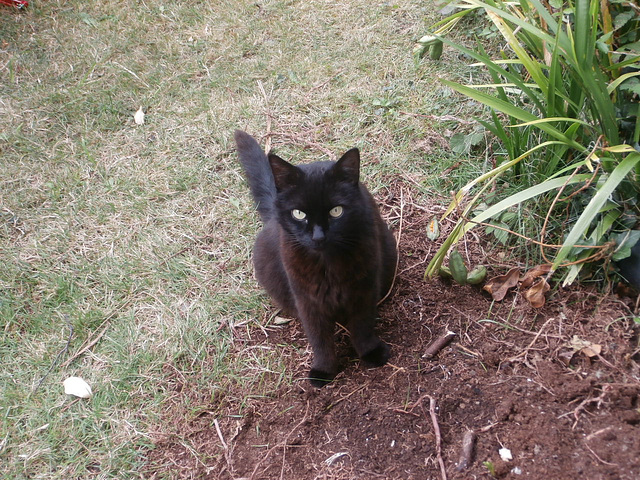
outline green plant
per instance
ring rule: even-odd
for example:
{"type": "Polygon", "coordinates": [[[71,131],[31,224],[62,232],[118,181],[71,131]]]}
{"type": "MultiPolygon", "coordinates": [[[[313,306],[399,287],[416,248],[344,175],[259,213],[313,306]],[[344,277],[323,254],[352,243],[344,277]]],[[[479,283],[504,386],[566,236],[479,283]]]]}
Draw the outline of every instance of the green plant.
{"type": "Polygon", "coordinates": [[[486,266],[480,265],[469,271],[465,264],[461,254],[455,249],[449,253],[449,267],[441,266],[439,271],[439,275],[444,278],[451,278],[458,283],[462,285],[468,284],[477,285],[485,280],[487,273],[486,266]]]}
{"type": "Polygon", "coordinates": [[[495,478],[496,476],[496,474],[495,467],[491,461],[487,461],[483,462],[483,464],[487,469],[490,475],[495,478]]]}
{"type": "Polygon", "coordinates": [[[618,235],[635,227],[639,217],[637,200],[639,191],[640,155],[637,150],[640,130],[637,120],[640,107],[637,101],[640,58],[637,7],[627,2],[587,0],[544,3],[538,0],[521,0],[513,2],[464,0],[459,4],[462,10],[436,24],[434,37],[470,56],[486,68],[492,82],[481,85],[468,85],[442,80],[445,85],[489,107],[491,118],[478,121],[499,140],[502,150],[493,169],[470,182],[458,192],[444,217],[459,211],[461,219],[428,266],[425,274],[431,276],[437,273],[448,251],[469,230],[492,219],[494,223],[511,207],[535,198],[538,211],[545,219],[538,236],[529,232],[530,239],[537,236],[542,256],[546,258],[547,233],[553,226],[557,251],[552,260],[552,272],[565,266],[565,285],[575,280],[585,264],[629,249],[636,235],[618,235]],[[480,44],[475,50],[464,47],[441,36],[453,28],[464,15],[476,10],[483,11],[500,32],[512,54],[502,50],[499,58],[492,58],[480,44]],[[517,187],[517,191],[479,213],[473,214],[488,187],[506,175],[517,187]],[[561,205],[566,216],[557,215],[561,205]]]}

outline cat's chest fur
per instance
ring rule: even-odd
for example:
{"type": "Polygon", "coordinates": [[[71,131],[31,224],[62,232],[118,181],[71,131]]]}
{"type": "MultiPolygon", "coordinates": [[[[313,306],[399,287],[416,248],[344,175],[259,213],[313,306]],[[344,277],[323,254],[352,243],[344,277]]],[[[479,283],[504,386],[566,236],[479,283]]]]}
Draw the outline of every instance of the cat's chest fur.
{"type": "Polygon", "coordinates": [[[368,296],[377,293],[377,283],[372,267],[376,262],[376,257],[371,250],[371,245],[359,244],[347,252],[324,254],[291,247],[286,241],[286,234],[281,234],[280,253],[292,292],[301,301],[322,305],[324,309],[339,310],[348,302],[354,303],[363,296],[368,296]]]}

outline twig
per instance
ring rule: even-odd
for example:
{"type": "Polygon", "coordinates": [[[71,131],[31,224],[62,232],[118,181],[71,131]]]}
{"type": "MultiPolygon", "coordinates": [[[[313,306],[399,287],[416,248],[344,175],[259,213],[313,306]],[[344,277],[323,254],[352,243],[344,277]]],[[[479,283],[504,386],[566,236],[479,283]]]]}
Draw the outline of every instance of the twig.
{"type": "Polygon", "coordinates": [[[329,410],[336,406],[336,405],[350,397],[356,393],[362,390],[367,386],[365,385],[363,386],[358,388],[353,391],[347,395],[345,396],[340,398],[333,403],[326,407],[326,410],[329,410]]]}
{"type": "Polygon", "coordinates": [[[231,451],[225,441],[217,419],[218,418],[214,418],[214,425],[218,436],[224,449],[224,457],[226,461],[228,470],[231,471],[232,467],[232,458],[231,451]]]}
{"type": "Polygon", "coordinates": [[[573,431],[577,425],[579,421],[579,416],[581,411],[585,411],[587,414],[586,406],[594,403],[596,404],[596,408],[600,408],[601,405],[606,402],[605,396],[611,391],[612,385],[603,385],[600,394],[596,397],[591,397],[584,400],[574,409],[573,414],[575,421],[572,427],[573,431]]]}
{"type": "Polygon", "coordinates": [[[126,67],[122,65],[117,62],[112,62],[112,63],[128,73],[142,83],[142,85],[146,87],[146,88],[150,88],[150,86],[135,73],[126,67]]]}
{"type": "Polygon", "coordinates": [[[90,349],[98,342],[105,333],[108,327],[108,321],[112,319],[115,315],[117,311],[113,311],[109,316],[107,316],[100,326],[99,328],[103,327],[99,334],[77,352],[71,357],[64,362],[61,366],[63,368],[67,367],[70,364],[77,358],[90,349]]]}
{"type": "Polygon", "coordinates": [[[278,136],[287,138],[295,144],[299,145],[303,145],[320,151],[329,157],[330,160],[335,160],[336,158],[335,154],[328,149],[322,145],[316,142],[312,142],[302,139],[297,136],[287,132],[270,132],[266,137],[265,146],[271,137],[278,136]]]}
{"type": "Polygon", "coordinates": [[[40,379],[35,386],[30,394],[33,395],[36,391],[42,384],[46,378],[53,369],[57,364],[62,355],[68,351],[70,344],[72,338],[74,333],[73,325],[71,323],[67,314],[63,315],[69,330],[69,335],[66,343],[62,350],[58,353],[48,369],[45,373],[40,379]]]}
{"type": "Polygon", "coordinates": [[[322,88],[329,83],[335,79],[343,74],[343,70],[339,70],[338,72],[328,79],[316,85],[311,88],[311,92],[322,88]]]}
{"type": "Polygon", "coordinates": [[[264,151],[268,154],[271,149],[271,117],[268,98],[263,85],[259,79],[257,82],[260,91],[264,99],[266,111],[266,137],[264,151]]]}
{"type": "Polygon", "coordinates": [[[402,274],[416,267],[425,263],[429,259],[431,251],[431,246],[429,249],[423,260],[417,262],[405,268],[401,271],[400,270],[399,274],[402,274]]]}
{"type": "Polygon", "coordinates": [[[228,446],[225,441],[223,436],[217,419],[214,419],[214,425],[222,445],[226,452],[228,450],[228,446]]]}
{"type": "Polygon", "coordinates": [[[431,359],[452,340],[456,336],[456,332],[448,331],[446,334],[440,337],[430,344],[423,355],[423,358],[431,359]]]}
{"type": "Polygon", "coordinates": [[[437,418],[436,411],[436,401],[432,396],[427,395],[430,401],[429,412],[433,426],[436,439],[436,453],[441,472],[441,476],[442,480],[447,480],[447,476],[445,467],[444,462],[442,458],[441,443],[441,435],[437,418]]]}
{"type": "Polygon", "coordinates": [[[595,437],[607,432],[613,429],[613,426],[608,426],[590,434],[585,438],[585,441],[589,441],[595,437]]]}
{"type": "Polygon", "coordinates": [[[403,224],[404,218],[404,208],[405,204],[404,199],[403,189],[401,187],[400,192],[400,217],[398,233],[396,240],[396,261],[394,273],[391,284],[387,292],[382,299],[378,301],[377,305],[382,304],[390,295],[395,283],[398,272],[399,262],[399,248],[402,235],[403,224]]]}
{"type": "Polygon", "coordinates": [[[479,431],[483,433],[488,431],[500,422],[495,422],[490,424],[489,424],[479,429],[479,431]]]}
{"type": "Polygon", "coordinates": [[[458,344],[457,347],[458,348],[464,352],[472,356],[476,357],[480,357],[482,356],[481,354],[470,349],[462,345],[458,344]]]}
{"type": "Polygon", "coordinates": [[[585,441],[584,444],[586,447],[595,458],[602,463],[606,465],[617,467],[619,467],[619,465],[605,461],[606,460],[601,459],[585,441]]]}
{"type": "MultiPolygon", "coordinates": [[[[465,222],[476,225],[489,227],[509,233],[541,247],[548,248],[561,249],[563,245],[545,243],[514,231],[508,228],[497,225],[487,222],[481,222],[475,221],[464,216],[460,216],[465,222]]],[[[598,249],[602,250],[611,248],[612,246],[608,244],[598,246],[590,245],[574,245],[571,247],[587,249],[598,249]]]]}
{"type": "Polygon", "coordinates": [[[64,413],[67,409],[81,400],[80,398],[76,398],[70,402],[64,407],[60,410],[60,413],[64,413]]]}
{"type": "Polygon", "coordinates": [[[457,168],[464,163],[461,161],[457,161],[459,162],[456,162],[452,165],[448,167],[444,170],[443,169],[442,173],[439,175],[443,177],[447,175],[452,171],[457,168]]]}
{"type": "Polygon", "coordinates": [[[517,355],[511,358],[507,361],[512,362],[516,360],[522,356],[526,357],[529,351],[537,341],[540,336],[545,328],[550,322],[554,320],[554,317],[547,320],[541,327],[536,334],[534,338],[526,348],[517,355]]]}
{"type": "Polygon", "coordinates": [[[283,446],[283,456],[281,472],[280,478],[283,478],[285,463],[287,442],[290,436],[306,421],[309,409],[309,402],[307,402],[307,407],[304,415],[301,421],[293,427],[293,428],[286,436],[283,441],[278,443],[268,450],[265,456],[257,462],[252,473],[249,478],[249,480],[253,480],[254,479],[259,468],[262,464],[271,454],[277,447],[283,446]]]}
{"type": "Polygon", "coordinates": [[[466,469],[471,463],[474,451],[475,443],[477,437],[474,431],[468,429],[463,436],[461,453],[458,462],[456,469],[457,471],[461,471],[466,469]]]}
{"type": "MultiPolygon", "coordinates": [[[[61,368],[67,367],[70,364],[76,359],[84,353],[93,347],[101,338],[105,334],[107,329],[109,326],[109,322],[113,317],[130,303],[131,303],[132,299],[128,299],[120,304],[113,310],[108,314],[98,328],[98,329],[103,328],[98,335],[94,337],[91,341],[85,342],[85,345],[77,352],[71,357],[61,364],[61,368]]],[[[132,292],[132,295],[137,293],[137,289],[136,291],[132,292]]]]}

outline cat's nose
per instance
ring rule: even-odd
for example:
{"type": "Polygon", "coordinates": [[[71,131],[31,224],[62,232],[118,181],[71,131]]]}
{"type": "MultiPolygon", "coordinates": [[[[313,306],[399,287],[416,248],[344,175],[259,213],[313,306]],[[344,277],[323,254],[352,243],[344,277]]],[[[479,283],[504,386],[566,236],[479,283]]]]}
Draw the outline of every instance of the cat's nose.
{"type": "Polygon", "coordinates": [[[323,230],[321,226],[317,225],[316,224],[313,228],[312,235],[312,240],[317,244],[321,244],[325,239],[325,235],[323,230]]]}

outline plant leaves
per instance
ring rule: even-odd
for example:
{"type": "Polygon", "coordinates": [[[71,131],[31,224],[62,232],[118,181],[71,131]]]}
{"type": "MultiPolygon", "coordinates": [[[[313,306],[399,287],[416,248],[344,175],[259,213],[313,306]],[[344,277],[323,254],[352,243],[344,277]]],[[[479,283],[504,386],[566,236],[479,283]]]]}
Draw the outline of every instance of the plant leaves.
{"type": "Polygon", "coordinates": [[[509,225],[502,222],[491,222],[491,225],[502,228],[486,227],[486,234],[492,234],[501,244],[506,245],[509,238],[509,225]]]}
{"type": "Polygon", "coordinates": [[[632,8],[627,11],[622,11],[615,17],[614,22],[614,27],[616,31],[626,25],[631,19],[635,18],[636,14],[632,8]]]}
{"type": "Polygon", "coordinates": [[[469,134],[459,133],[454,134],[451,138],[450,143],[451,149],[456,153],[462,155],[469,154],[472,149],[483,141],[484,137],[483,132],[473,132],[469,134]]]}
{"type": "MultiPolygon", "coordinates": [[[[529,112],[510,103],[486,93],[477,91],[473,88],[442,79],[439,79],[441,83],[473,99],[501,112],[525,122],[533,121],[538,119],[538,117],[529,112]]],[[[537,126],[545,132],[563,143],[576,149],[581,152],[586,151],[586,148],[568,137],[562,132],[548,123],[542,123],[537,126]]]]}
{"type": "Polygon", "coordinates": [[[521,286],[525,288],[532,286],[536,278],[548,274],[551,270],[551,264],[542,264],[532,268],[527,272],[526,272],[521,281],[521,286]]]}
{"type": "Polygon", "coordinates": [[[430,59],[435,60],[439,60],[442,54],[443,50],[443,41],[439,41],[430,46],[430,59]]]}
{"type": "MultiPolygon", "coordinates": [[[[425,271],[425,277],[433,277],[438,271],[446,255],[454,244],[458,242],[462,237],[476,225],[504,211],[512,206],[525,201],[552,189],[579,182],[585,181],[590,178],[590,174],[578,174],[569,176],[556,177],[519,192],[495,204],[476,216],[469,222],[460,219],[431,261],[425,271]]],[[[456,198],[449,207],[442,218],[444,218],[457,207],[465,192],[472,188],[474,184],[481,180],[485,180],[487,173],[469,184],[456,194],[456,198]]],[[[465,217],[483,193],[492,184],[488,181],[462,212],[465,217]]],[[[549,145],[550,141],[533,148],[529,152],[543,146],[549,145]]],[[[504,164],[505,165],[513,164],[513,160],[504,164]]]]}
{"type": "Polygon", "coordinates": [[[489,280],[483,288],[486,291],[491,294],[492,298],[496,301],[502,301],[506,295],[509,289],[516,286],[520,275],[520,271],[518,267],[513,267],[507,274],[495,277],[489,280]]]}
{"type": "Polygon", "coordinates": [[[551,288],[544,278],[539,278],[537,282],[528,290],[524,294],[525,299],[530,303],[532,307],[537,308],[541,308],[545,303],[545,293],[551,288]]]}
{"type": "Polygon", "coordinates": [[[438,273],[440,277],[447,280],[452,278],[452,274],[450,269],[449,268],[445,266],[441,266],[438,273]]]}
{"type": "Polygon", "coordinates": [[[612,82],[607,88],[608,93],[612,93],[616,88],[620,87],[621,90],[633,84],[638,82],[638,78],[635,77],[640,76],[640,72],[631,72],[622,75],[612,82]]]}
{"type": "MultiPolygon", "coordinates": [[[[631,153],[615,167],[606,180],[599,188],[583,211],[566,238],[562,247],[556,255],[552,269],[556,270],[569,254],[571,250],[578,240],[587,230],[592,221],[618,185],[624,180],[627,175],[640,161],[640,153],[631,153]]],[[[567,286],[565,282],[562,286],[567,286]]]]}
{"type": "Polygon", "coordinates": [[[468,273],[467,278],[467,283],[472,285],[476,285],[480,283],[485,279],[487,274],[487,270],[485,266],[481,265],[475,268],[468,273]]]}
{"type": "Polygon", "coordinates": [[[451,273],[453,277],[456,282],[462,285],[466,284],[467,280],[468,271],[463,259],[461,255],[457,249],[453,249],[449,256],[449,266],[451,273]]]}
{"type": "Polygon", "coordinates": [[[433,217],[429,223],[427,227],[427,236],[430,240],[434,241],[435,240],[439,237],[439,225],[438,221],[436,217],[433,217]]]}
{"type": "Polygon", "coordinates": [[[614,235],[611,239],[616,242],[616,248],[611,258],[615,261],[619,261],[629,257],[631,254],[631,250],[640,240],[640,230],[630,230],[625,232],[614,235]]]}

